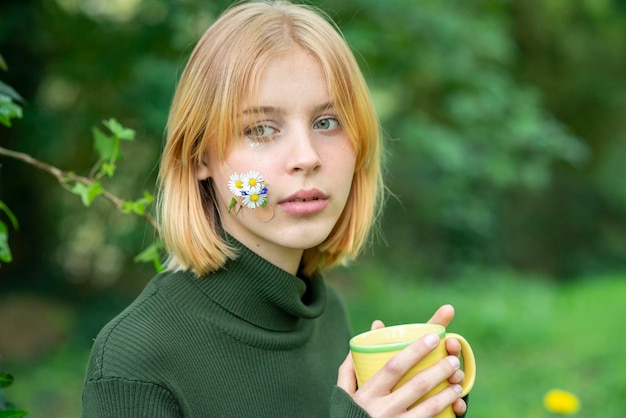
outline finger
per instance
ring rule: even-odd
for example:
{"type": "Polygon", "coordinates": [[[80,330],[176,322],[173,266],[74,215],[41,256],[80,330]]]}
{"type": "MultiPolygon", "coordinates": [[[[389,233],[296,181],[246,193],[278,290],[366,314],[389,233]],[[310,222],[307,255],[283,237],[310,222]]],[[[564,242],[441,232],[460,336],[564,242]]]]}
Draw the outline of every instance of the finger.
{"type": "Polygon", "coordinates": [[[383,322],[379,320],[374,320],[371,326],[371,330],[375,330],[377,329],[384,328],[385,326],[383,322]]]}
{"type": "Polygon", "coordinates": [[[356,380],[356,376],[352,358],[351,354],[349,353],[344,361],[340,366],[338,372],[337,386],[341,388],[346,392],[352,396],[356,391],[357,385],[356,380]]]}
{"type": "MultiPolygon", "coordinates": [[[[352,395],[356,392],[357,386],[356,378],[356,374],[351,354],[349,352],[348,355],[340,367],[338,372],[338,376],[337,385],[343,389],[348,393],[352,395]]],[[[371,330],[379,329],[385,326],[383,322],[379,320],[375,320],[371,326],[371,330]]]]}
{"type": "Polygon", "coordinates": [[[454,311],[454,307],[449,304],[441,306],[429,320],[428,323],[433,324],[438,324],[447,327],[450,323],[454,317],[455,312],[454,311]]]}
{"type": "Polygon", "coordinates": [[[454,411],[456,416],[461,416],[465,414],[467,410],[467,406],[464,400],[462,399],[457,399],[452,405],[454,411]]]}
{"type": "Polygon", "coordinates": [[[458,340],[455,338],[447,338],[446,341],[446,346],[447,352],[451,355],[460,356],[462,347],[458,340]]]}
{"type": "MultiPolygon", "coordinates": [[[[432,366],[417,374],[401,387],[396,390],[396,395],[406,407],[408,407],[424,396],[440,384],[447,381],[459,370],[460,364],[458,358],[452,356],[448,356],[432,366]]],[[[450,398],[451,393],[446,393],[443,397],[445,407],[460,397],[461,391],[454,390],[456,397],[450,398]]],[[[454,383],[455,390],[459,386],[454,383]]],[[[436,402],[437,406],[441,402],[436,402]]]]}
{"type": "Polygon", "coordinates": [[[464,371],[460,370],[456,370],[454,373],[448,380],[451,384],[461,384],[464,382],[465,376],[464,371]]]}
{"type": "Polygon", "coordinates": [[[390,359],[363,387],[377,395],[381,395],[389,393],[412,366],[417,363],[430,353],[434,348],[438,346],[440,339],[437,334],[428,334],[423,337],[415,341],[390,359]]]}
{"type": "MultiPolygon", "coordinates": [[[[406,416],[413,417],[422,417],[426,416],[431,417],[437,416],[446,408],[451,405],[453,405],[453,409],[456,402],[460,400],[461,388],[457,385],[451,385],[440,392],[424,400],[407,412],[406,416]]],[[[458,408],[460,409],[463,407],[459,405],[458,408]]]]}

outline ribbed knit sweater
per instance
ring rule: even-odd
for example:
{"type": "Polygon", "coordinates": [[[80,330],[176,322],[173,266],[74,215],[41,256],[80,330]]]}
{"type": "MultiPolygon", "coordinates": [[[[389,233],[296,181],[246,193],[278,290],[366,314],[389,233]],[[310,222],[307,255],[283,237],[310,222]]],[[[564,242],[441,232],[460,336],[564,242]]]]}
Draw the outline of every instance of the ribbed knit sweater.
{"type": "Polygon", "coordinates": [[[83,417],[111,418],[140,417],[368,417],[344,391],[335,386],[338,368],[347,354],[351,332],[344,307],[336,293],[319,277],[308,279],[294,276],[273,265],[240,245],[238,259],[228,262],[220,271],[201,278],[195,278],[189,272],[163,273],[153,278],[135,301],[102,329],[96,339],[89,361],[83,395],[83,417]]]}

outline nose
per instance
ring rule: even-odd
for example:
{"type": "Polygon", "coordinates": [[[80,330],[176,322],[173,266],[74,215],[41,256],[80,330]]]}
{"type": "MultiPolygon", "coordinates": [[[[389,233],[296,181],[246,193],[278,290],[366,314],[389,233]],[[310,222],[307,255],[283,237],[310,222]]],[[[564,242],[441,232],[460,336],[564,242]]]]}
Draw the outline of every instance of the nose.
{"type": "Polygon", "coordinates": [[[291,141],[292,145],[290,148],[287,156],[288,160],[288,171],[292,174],[309,174],[318,171],[321,166],[322,162],[320,155],[317,149],[321,144],[315,142],[314,133],[303,130],[295,134],[291,141]]]}

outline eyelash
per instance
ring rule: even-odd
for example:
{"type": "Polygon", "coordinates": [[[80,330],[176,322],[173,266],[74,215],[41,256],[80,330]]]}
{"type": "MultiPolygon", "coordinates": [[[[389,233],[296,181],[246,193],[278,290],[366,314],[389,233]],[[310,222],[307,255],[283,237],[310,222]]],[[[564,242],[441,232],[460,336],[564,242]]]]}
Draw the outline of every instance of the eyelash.
{"type": "MultiPolygon", "coordinates": [[[[278,131],[279,130],[265,123],[259,123],[250,126],[244,130],[244,134],[247,139],[255,143],[261,143],[268,142],[274,139],[278,131]],[[262,130],[262,134],[254,134],[258,130],[262,130]],[[265,133],[263,132],[268,129],[272,131],[269,133],[265,133]]],[[[337,117],[333,116],[323,116],[315,121],[313,124],[314,129],[327,132],[336,130],[341,126],[337,117]],[[327,128],[320,128],[319,124],[325,121],[331,121],[331,126],[327,128]]]]}
{"type": "Polygon", "coordinates": [[[340,127],[340,124],[338,118],[333,116],[326,116],[319,118],[313,125],[314,128],[326,131],[332,131],[340,127]],[[332,121],[336,124],[335,125],[325,129],[321,128],[316,128],[317,124],[318,126],[321,121],[332,121]]]}
{"type": "Polygon", "coordinates": [[[256,143],[263,142],[267,142],[273,139],[276,135],[277,129],[272,127],[267,124],[260,123],[260,124],[253,125],[245,129],[244,134],[247,139],[256,143]],[[253,132],[258,129],[264,130],[271,128],[272,132],[268,134],[255,135],[253,132]]]}

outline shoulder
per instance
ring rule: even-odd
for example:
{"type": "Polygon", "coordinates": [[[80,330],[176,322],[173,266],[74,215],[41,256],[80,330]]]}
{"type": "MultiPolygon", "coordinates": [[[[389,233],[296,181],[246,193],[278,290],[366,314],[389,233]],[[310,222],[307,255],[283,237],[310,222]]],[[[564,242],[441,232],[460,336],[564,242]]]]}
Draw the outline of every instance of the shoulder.
{"type": "Polygon", "coordinates": [[[123,311],[104,326],[94,341],[88,367],[87,380],[111,377],[121,377],[129,379],[151,380],[151,373],[157,364],[162,364],[167,361],[167,356],[171,349],[164,349],[164,344],[177,340],[180,328],[179,324],[189,321],[189,315],[168,297],[161,289],[159,285],[161,280],[168,279],[167,274],[156,277],[149,283],[141,294],[123,311]]]}

